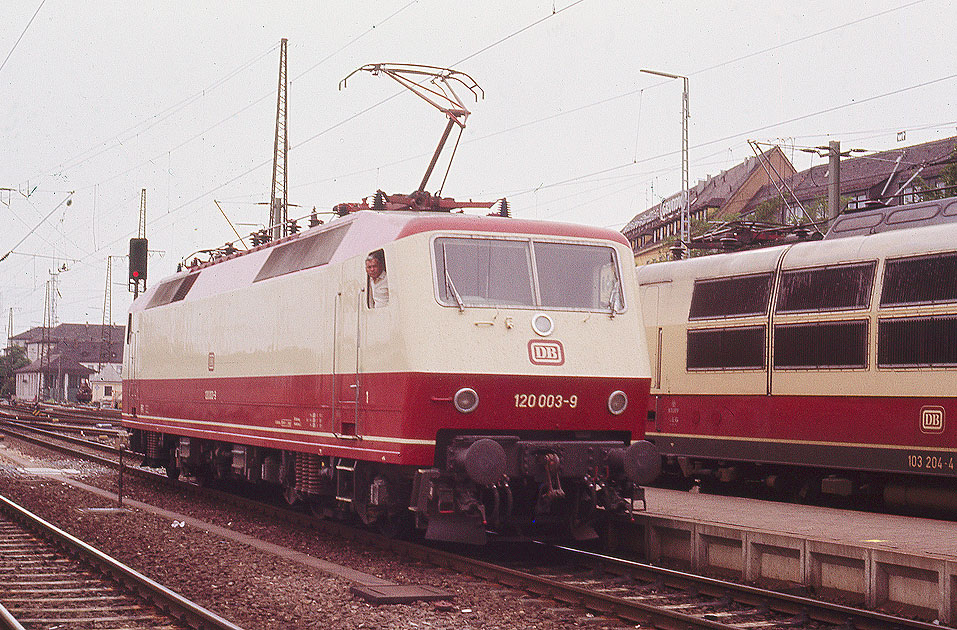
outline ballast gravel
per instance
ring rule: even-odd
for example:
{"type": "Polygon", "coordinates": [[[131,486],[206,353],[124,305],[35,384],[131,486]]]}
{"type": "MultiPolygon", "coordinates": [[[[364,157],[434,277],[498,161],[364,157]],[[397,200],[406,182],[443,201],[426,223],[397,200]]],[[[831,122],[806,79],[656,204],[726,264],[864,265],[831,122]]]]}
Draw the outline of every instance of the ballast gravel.
{"type": "Polygon", "coordinates": [[[431,586],[453,594],[452,600],[375,606],[352,594],[349,581],[193,527],[134,508],[121,512],[83,509],[116,507],[115,502],[66,484],[59,479],[30,472],[3,455],[9,453],[33,462],[30,468],[80,471],[69,477],[115,493],[118,473],[95,464],[66,458],[8,437],[0,443],[0,493],[104,552],[246,630],[315,628],[344,629],[441,630],[498,629],[548,630],[579,627],[596,629],[629,627],[616,620],[596,616],[489,582],[481,581],[446,570],[389,555],[381,550],[357,547],[354,543],[257,514],[244,514],[237,506],[221,505],[126,476],[123,496],[238,532],[400,584],[431,586]]]}

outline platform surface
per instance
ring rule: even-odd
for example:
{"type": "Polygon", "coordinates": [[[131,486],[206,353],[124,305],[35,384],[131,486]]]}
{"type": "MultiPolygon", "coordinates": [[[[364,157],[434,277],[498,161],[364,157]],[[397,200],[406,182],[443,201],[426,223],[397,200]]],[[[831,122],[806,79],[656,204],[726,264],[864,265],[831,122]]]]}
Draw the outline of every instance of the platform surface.
{"type": "Polygon", "coordinates": [[[935,519],[871,513],[858,511],[721,496],[654,488],[647,488],[646,495],[648,509],[643,514],[660,518],[670,518],[724,526],[738,527],[860,547],[871,548],[949,560],[957,560],[957,522],[935,519]]]}

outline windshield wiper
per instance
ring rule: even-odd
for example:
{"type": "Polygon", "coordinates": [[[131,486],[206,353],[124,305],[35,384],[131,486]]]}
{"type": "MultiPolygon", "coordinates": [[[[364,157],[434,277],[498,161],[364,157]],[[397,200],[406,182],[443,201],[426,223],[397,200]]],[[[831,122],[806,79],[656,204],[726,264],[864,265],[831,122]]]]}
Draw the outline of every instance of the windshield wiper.
{"type": "Polygon", "coordinates": [[[618,307],[621,302],[621,287],[619,279],[616,275],[614,284],[609,299],[610,314],[612,318],[620,312],[618,307]]]}
{"type": "Polygon", "coordinates": [[[443,267],[447,292],[450,291],[456,302],[461,313],[465,310],[464,304],[460,296],[448,271],[446,248],[444,243],[442,248],[443,252],[443,267]]]}
{"type": "Polygon", "coordinates": [[[614,282],[611,293],[609,295],[609,300],[610,316],[613,318],[619,313],[618,306],[623,303],[623,296],[621,290],[621,284],[617,269],[617,267],[613,251],[610,255],[610,268],[614,276],[614,282]]]}

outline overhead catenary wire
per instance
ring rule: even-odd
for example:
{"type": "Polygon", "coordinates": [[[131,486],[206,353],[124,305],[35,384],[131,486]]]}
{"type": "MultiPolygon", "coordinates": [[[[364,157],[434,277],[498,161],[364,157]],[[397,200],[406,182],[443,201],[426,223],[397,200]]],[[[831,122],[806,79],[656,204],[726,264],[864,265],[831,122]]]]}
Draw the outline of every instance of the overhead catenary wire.
{"type": "MultiPolygon", "coordinates": [[[[609,174],[609,169],[602,169],[600,170],[592,170],[584,175],[573,178],[563,178],[559,181],[552,183],[546,181],[546,187],[553,186],[567,186],[572,185],[576,182],[585,182],[592,178],[596,177],[595,172],[600,174],[596,176],[601,178],[601,173],[609,174]]],[[[228,178],[228,181],[218,186],[214,190],[221,190],[235,182],[243,176],[255,171],[255,170],[266,166],[269,162],[264,162],[263,164],[255,166],[249,169],[245,169],[243,173],[236,177],[228,178]]],[[[195,196],[191,195],[192,200],[180,205],[175,205],[167,210],[168,215],[181,209],[185,206],[191,203],[205,198],[210,191],[207,191],[195,196]]],[[[867,16],[848,23],[849,24],[855,24],[870,18],[908,7],[911,7],[921,2],[911,2],[901,7],[893,8],[879,13],[872,16],[867,16]]],[[[519,127],[512,127],[511,129],[498,131],[493,134],[489,134],[480,138],[471,138],[463,139],[463,145],[469,142],[474,142],[486,138],[506,133],[519,127]]],[[[764,51],[757,51],[735,59],[742,59],[754,56],[761,53],[788,45],[791,42],[786,42],[779,45],[769,48],[764,51]]],[[[839,25],[817,33],[799,38],[792,41],[802,41],[823,33],[831,32],[845,25],[839,25]]],[[[499,41],[505,41],[526,30],[528,26],[518,30],[499,41]]],[[[618,167],[612,167],[612,175],[628,170],[626,163],[621,166],[622,171],[617,171],[618,167]]],[[[564,112],[551,116],[539,119],[544,120],[548,118],[553,118],[570,114],[573,112],[564,112]]],[[[619,95],[606,99],[601,99],[606,102],[618,98],[626,98],[626,95],[619,95]]],[[[498,43],[493,44],[473,53],[473,56],[486,50],[498,43]]],[[[708,145],[708,143],[701,143],[692,147],[697,150],[708,145]]],[[[639,164],[637,147],[636,145],[635,160],[631,163],[639,164]]],[[[558,11],[563,11],[568,8],[575,6],[580,3],[574,3],[558,11]]],[[[526,126],[536,124],[537,121],[529,121],[523,125],[526,126]]],[[[728,60],[717,65],[727,65],[735,60],[728,60]]],[[[657,155],[650,158],[641,159],[641,163],[646,163],[657,155]]],[[[94,248],[94,253],[101,251],[104,247],[94,248]]],[[[673,155],[674,152],[660,154],[664,156],[673,155]]],[[[408,3],[399,9],[403,10],[412,3],[408,3]]],[[[540,22],[548,19],[549,16],[537,20],[540,22]]],[[[180,143],[176,148],[181,148],[186,143],[180,143]]],[[[708,70],[708,68],[696,71],[699,73],[708,70]]],[[[630,90],[628,94],[634,94],[636,90],[630,90]]],[[[594,106],[592,103],[581,108],[582,109],[589,106],[594,106]]],[[[295,146],[297,147],[302,146],[303,142],[295,146]]],[[[637,90],[640,99],[641,92],[637,90]]],[[[106,211],[101,214],[107,214],[110,212],[106,211]]],[[[350,121],[356,118],[351,116],[350,121]]],[[[195,139],[198,136],[194,136],[191,140],[195,139]]],[[[124,174],[130,172],[127,169],[124,174]]],[[[368,29],[365,33],[371,32],[368,29]]],[[[301,74],[296,77],[298,80],[301,74]]],[[[927,0],[920,0],[922,2],[927,0]]],[[[743,134],[748,132],[741,132],[743,134]]]]}
{"type": "MultiPolygon", "coordinates": [[[[138,135],[145,132],[204,97],[211,91],[222,85],[268,56],[279,47],[278,43],[248,61],[242,64],[202,89],[176,103],[112,136],[109,140],[99,143],[49,169],[45,169],[46,173],[61,171],[77,167],[123,144],[122,138],[138,135]]],[[[125,174],[143,165],[141,164],[121,173],[125,174]]],[[[229,120],[236,115],[232,114],[223,120],[229,120]]],[[[159,158],[155,157],[143,162],[146,163],[159,158]]],[[[248,106],[241,109],[237,113],[247,110],[248,106]]],[[[111,177],[98,184],[110,181],[111,177]]]]}
{"type": "Polygon", "coordinates": [[[4,68],[23,38],[42,8],[46,0],[41,0],[40,3],[11,49],[0,65],[0,72],[4,68]]]}
{"type": "Polygon", "coordinates": [[[64,204],[70,205],[73,193],[71,193],[55,207],[33,228],[24,235],[9,251],[0,258],[0,263],[8,257],[31,235],[64,204]]]}

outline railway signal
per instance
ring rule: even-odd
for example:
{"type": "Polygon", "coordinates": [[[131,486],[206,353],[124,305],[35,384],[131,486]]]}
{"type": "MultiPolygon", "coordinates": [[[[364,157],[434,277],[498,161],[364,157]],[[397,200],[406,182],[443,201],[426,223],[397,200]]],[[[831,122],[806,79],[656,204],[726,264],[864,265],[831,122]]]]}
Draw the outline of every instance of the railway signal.
{"type": "Polygon", "coordinates": [[[134,300],[141,290],[146,291],[148,243],[145,233],[146,217],[146,188],[141,190],[141,200],[138,230],[138,237],[130,239],[129,256],[129,288],[134,294],[134,300]]]}
{"type": "Polygon", "coordinates": [[[148,243],[147,238],[131,238],[129,250],[129,274],[130,290],[137,294],[146,288],[148,243]]]}

